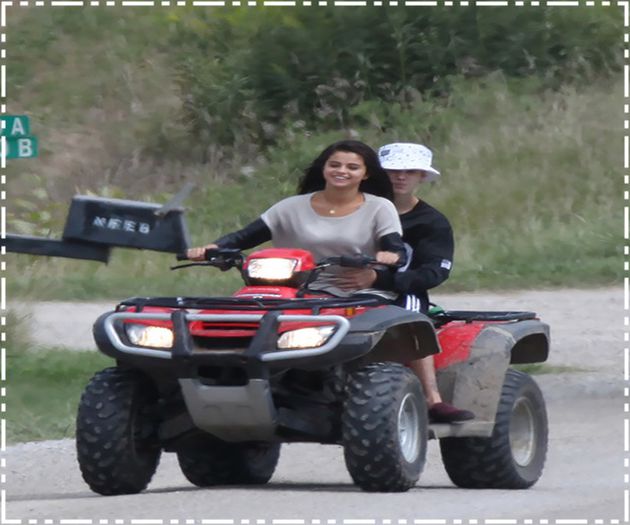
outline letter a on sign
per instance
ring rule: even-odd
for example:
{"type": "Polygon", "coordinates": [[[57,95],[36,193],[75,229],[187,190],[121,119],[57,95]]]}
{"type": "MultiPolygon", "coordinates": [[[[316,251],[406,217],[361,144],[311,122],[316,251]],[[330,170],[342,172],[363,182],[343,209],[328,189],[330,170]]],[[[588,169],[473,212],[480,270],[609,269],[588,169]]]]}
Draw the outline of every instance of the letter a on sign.
{"type": "Polygon", "coordinates": [[[22,121],[20,118],[13,119],[11,130],[10,128],[9,133],[12,136],[21,135],[25,135],[26,131],[23,126],[22,121]]]}
{"type": "Polygon", "coordinates": [[[30,132],[30,123],[28,115],[4,115],[0,117],[3,124],[2,135],[9,137],[20,137],[29,136],[30,132]]]}

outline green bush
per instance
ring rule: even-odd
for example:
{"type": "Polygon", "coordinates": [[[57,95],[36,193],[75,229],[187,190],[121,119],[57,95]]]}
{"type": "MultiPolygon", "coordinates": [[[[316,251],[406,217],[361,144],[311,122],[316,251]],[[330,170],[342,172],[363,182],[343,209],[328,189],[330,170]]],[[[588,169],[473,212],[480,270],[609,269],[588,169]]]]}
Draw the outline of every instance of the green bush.
{"type": "Polygon", "coordinates": [[[201,140],[230,144],[251,140],[265,144],[276,140],[283,127],[279,123],[301,120],[324,129],[344,129],[357,124],[356,107],[375,100],[411,104],[420,96],[445,96],[451,91],[453,77],[481,77],[498,70],[507,77],[537,76],[551,87],[567,82],[582,83],[600,74],[618,70],[621,66],[621,18],[615,10],[598,7],[563,9],[551,7],[493,8],[471,6],[464,8],[437,7],[430,9],[407,7],[392,9],[373,7],[350,10],[335,8],[298,8],[278,11],[266,10],[203,12],[190,10],[175,20],[171,43],[186,52],[181,61],[180,86],[187,99],[186,109],[201,140]]]}

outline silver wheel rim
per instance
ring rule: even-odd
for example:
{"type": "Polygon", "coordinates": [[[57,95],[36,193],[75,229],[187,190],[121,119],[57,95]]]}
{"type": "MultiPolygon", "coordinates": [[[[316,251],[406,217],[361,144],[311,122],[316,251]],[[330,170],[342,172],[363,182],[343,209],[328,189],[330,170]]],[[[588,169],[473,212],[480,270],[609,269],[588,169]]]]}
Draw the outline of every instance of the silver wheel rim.
{"type": "Polygon", "coordinates": [[[420,449],[420,442],[419,437],[420,433],[419,424],[419,417],[417,405],[412,394],[407,394],[403,399],[398,412],[398,435],[400,448],[405,460],[411,463],[417,459],[420,449]]]}
{"type": "Polygon", "coordinates": [[[510,446],[513,458],[516,464],[522,467],[526,467],[531,463],[536,451],[536,422],[532,405],[528,398],[520,397],[515,403],[512,412],[510,423],[509,436],[510,446]]]}

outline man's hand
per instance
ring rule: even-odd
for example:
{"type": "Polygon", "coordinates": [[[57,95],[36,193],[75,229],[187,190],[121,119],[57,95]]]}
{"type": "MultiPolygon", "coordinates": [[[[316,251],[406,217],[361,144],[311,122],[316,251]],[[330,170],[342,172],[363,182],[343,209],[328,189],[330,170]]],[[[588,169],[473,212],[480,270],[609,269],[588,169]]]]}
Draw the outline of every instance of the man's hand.
{"type": "Polygon", "coordinates": [[[393,252],[385,251],[380,251],[376,253],[376,259],[379,263],[387,265],[393,265],[398,262],[400,258],[399,254],[393,252]]]}
{"type": "Polygon", "coordinates": [[[195,261],[201,261],[205,260],[205,251],[209,249],[216,249],[219,247],[215,244],[208,244],[207,246],[191,248],[187,250],[187,255],[188,259],[195,261]]]}
{"type": "Polygon", "coordinates": [[[336,281],[337,286],[343,290],[358,290],[372,287],[377,277],[375,270],[368,268],[364,268],[362,269],[344,269],[343,274],[338,277],[336,281]]]}

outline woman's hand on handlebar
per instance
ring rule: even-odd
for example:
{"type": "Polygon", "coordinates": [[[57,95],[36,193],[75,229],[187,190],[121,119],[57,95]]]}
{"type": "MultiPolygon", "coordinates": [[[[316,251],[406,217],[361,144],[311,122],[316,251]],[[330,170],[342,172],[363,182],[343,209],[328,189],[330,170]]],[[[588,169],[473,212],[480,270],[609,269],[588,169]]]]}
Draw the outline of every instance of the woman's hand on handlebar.
{"type": "Polygon", "coordinates": [[[195,261],[205,261],[205,256],[206,250],[213,249],[218,249],[218,246],[215,244],[209,244],[202,247],[197,247],[188,249],[186,253],[188,259],[195,261]]]}
{"type": "Polygon", "coordinates": [[[400,255],[396,253],[387,251],[378,251],[375,257],[378,263],[386,265],[396,265],[400,259],[400,255]]]}

